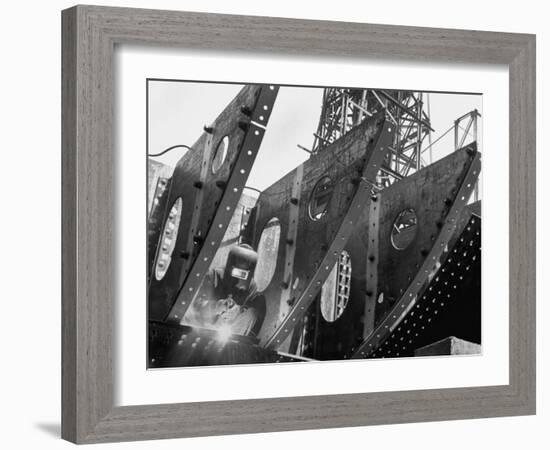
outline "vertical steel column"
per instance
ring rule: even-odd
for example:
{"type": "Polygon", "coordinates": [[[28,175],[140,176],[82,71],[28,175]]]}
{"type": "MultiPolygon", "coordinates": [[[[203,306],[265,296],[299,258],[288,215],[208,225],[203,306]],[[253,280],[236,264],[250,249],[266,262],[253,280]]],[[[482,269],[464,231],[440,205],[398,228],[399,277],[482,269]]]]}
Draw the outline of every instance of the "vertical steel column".
{"type": "Polygon", "coordinates": [[[363,339],[365,339],[371,334],[374,329],[378,286],[378,270],[379,248],[379,209],[381,193],[377,193],[371,200],[368,219],[368,241],[366,271],[366,287],[365,304],[363,316],[363,339]]]}
{"type": "Polygon", "coordinates": [[[303,164],[296,169],[296,175],[293,183],[292,190],[291,199],[289,207],[289,219],[285,244],[285,254],[283,284],[281,291],[281,306],[286,300],[287,308],[280,311],[281,321],[288,312],[291,307],[290,296],[293,290],[292,283],[294,282],[293,277],[297,235],[298,230],[303,174],[303,164]]]}
{"type": "MultiPolygon", "coordinates": [[[[186,250],[189,255],[193,254],[196,245],[195,241],[196,233],[201,215],[201,210],[203,201],[204,193],[203,189],[198,189],[195,199],[193,211],[191,213],[192,217],[191,222],[191,230],[188,236],[187,241],[186,250]]],[[[213,147],[213,133],[208,133],[203,152],[203,157],[201,163],[200,175],[198,181],[202,184],[206,181],[208,174],[213,147]]],[[[193,262],[191,258],[187,258],[184,262],[180,276],[180,282],[182,284],[193,262]]],[[[194,151],[201,151],[198,149],[194,151]]]]}

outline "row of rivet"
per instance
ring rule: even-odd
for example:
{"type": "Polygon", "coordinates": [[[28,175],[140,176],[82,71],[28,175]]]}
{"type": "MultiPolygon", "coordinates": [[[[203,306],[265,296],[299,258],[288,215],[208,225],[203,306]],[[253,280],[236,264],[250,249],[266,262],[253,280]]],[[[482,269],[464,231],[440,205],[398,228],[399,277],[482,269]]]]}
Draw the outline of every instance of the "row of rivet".
{"type": "MultiPolygon", "coordinates": [[[[241,151],[237,157],[234,170],[228,182],[224,182],[224,191],[221,201],[214,218],[213,223],[218,225],[210,227],[206,237],[194,236],[194,242],[199,248],[197,257],[191,269],[195,273],[195,277],[187,277],[185,284],[181,289],[177,300],[167,318],[178,321],[182,321],[185,313],[197,293],[203,278],[210,266],[210,262],[213,258],[231,219],[235,208],[240,198],[240,190],[246,183],[247,173],[252,167],[255,158],[251,158],[258,150],[265,130],[260,126],[252,122],[247,128],[241,151]],[[202,246],[205,240],[210,242],[210,246],[202,246]],[[254,132],[248,132],[251,127],[254,132]]],[[[266,109],[269,102],[262,98],[263,89],[258,102],[266,109]]],[[[276,95],[270,94],[272,105],[276,95]]],[[[274,86],[270,86],[270,90],[274,90],[274,86]]]]}
{"type": "Polygon", "coordinates": [[[389,313],[383,321],[359,347],[351,357],[365,358],[377,349],[389,335],[403,317],[403,314],[396,314],[395,311],[404,310],[412,305],[422,287],[426,285],[427,279],[426,274],[430,272],[429,268],[437,263],[447,245],[440,245],[448,243],[459,221],[459,215],[473,189],[472,187],[478,175],[479,169],[479,154],[475,154],[469,169],[452,206],[439,235],[430,253],[425,260],[412,283],[402,297],[396,304],[393,311],[389,313]]]}
{"type": "MultiPolygon", "coordinates": [[[[418,338],[428,325],[446,304],[454,300],[454,294],[464,276],[458,275],[458,281],[454,281],[452,285],[449,284],[451,279],[460,273],[460,267],[467,271],[470,267],[449,256],[440,269],[441,275],[436,276],[407,319],[403,320],[403,326],[398,327],[383,344],[367,356],[370,357],[381,357],[398,356],[414,343],[414,338],[418,338]],[[412,335],[411,339],[406,340],[405,335],[412,335]],[[424,305],[431,303],[432,307],[424,305]],[[429,317],[431,311],[433,316],[429,317]],[[410,328],[406,326],[410,323],[410,328]],[[399,339],[399,343],[394,342],[399,339]]],[[[460,250],[462,258],[469,258],[475,262],[480,252],[479,238],[464,237],[477,223],[476,218],[472,218],[470,222],[471,226],[467,227],[459,240],[460,244],[469,239],[468,244],[469,248],[464,252],[460,250]]],[[[456,245],[451,254],[458,254],[456,245]]],[[[477,229],[476,236],[480,235],[477,229]]]]}
{"type": "Polygon", "coordinates": [[[313,301],[332,268],[337,261],[353,229],[353,224],[356,223],[366,204],[374,194],[372,187],[373,183],[369,180],[374,180],[392,140],[392,127],[385,128],[383,124],[383,130],[377,145],[379,152],[373,151],[370,159],[366,164],[361,181],[364,181],[359,187],[341,224],[330,247],[320,263],[319,267],[310,281],[289,313],[283,320],[275,332],[266,343],[266,347],[275,347],[280,344],[286,339],[293,328],[292,323],[297,321],[304,313],[309,304],[313,301]]]}

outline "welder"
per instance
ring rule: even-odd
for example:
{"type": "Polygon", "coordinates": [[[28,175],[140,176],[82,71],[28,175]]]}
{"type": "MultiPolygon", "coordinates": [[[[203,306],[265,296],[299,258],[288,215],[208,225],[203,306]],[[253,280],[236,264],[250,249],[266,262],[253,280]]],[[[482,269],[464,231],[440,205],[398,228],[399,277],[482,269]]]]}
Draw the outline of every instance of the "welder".
{"type": "Polygon", "coordinates": [[[229,252],[225,266],[220,268],[211,268],[204,279],[200,293],[195,303],[195,307],[201,309],[200,314],[204,320],[210,321],[210,325],[216,327],[229,327],[232,334],[236,334],[248,336],[257,336],[263,323],[266,312],[265,295],[258,293],[254,277],[258,256],[256,252],[248,244],[239,244],[232,247],[229,252]]]}

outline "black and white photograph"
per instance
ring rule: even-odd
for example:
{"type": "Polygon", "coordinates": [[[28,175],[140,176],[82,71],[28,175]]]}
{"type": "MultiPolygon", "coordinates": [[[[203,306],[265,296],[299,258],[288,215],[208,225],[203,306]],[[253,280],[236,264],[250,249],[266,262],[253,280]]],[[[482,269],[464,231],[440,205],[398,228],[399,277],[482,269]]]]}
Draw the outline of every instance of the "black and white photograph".
{"type": "Polygon", "coordinates": [[[182,450],[274,450],[307,448],[334,450],[347,445],[394,450],[545,449],[550,420],[548,321],[550,230],[550,176],[544,175],[550,142],[544,126],[550,122],[550,34],[545,3],[529,0],[511,5],[468,0],[447,5],[426,0],[393,2],[212,0],[104,0],[98,4],[30,0],[3,4],[2,136],[4,321],[1,328],[6,348],[2,373],[3,449],[67,450],[69,445],[92,445],[94,450],[182,450]]]}
{"type": "Polygon", "coordinates": [[[482,192],[481,174],[483,95],[473,92],[443,92],[371,87],[298,86],[246,83],[241,84],[199,80],[146,79],[147,104],[147,272],[147,365],[149,369],[237,364],[332,361],[379,358],[434,357],[482,354],[481,250],[482,192]]]}

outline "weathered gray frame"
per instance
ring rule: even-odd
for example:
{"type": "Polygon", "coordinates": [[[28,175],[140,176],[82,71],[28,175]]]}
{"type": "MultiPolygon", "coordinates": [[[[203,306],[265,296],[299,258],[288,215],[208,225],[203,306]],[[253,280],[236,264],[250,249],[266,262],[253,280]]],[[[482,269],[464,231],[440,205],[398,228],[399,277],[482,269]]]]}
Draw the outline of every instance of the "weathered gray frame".
{"type": "Polygon", "coordinates": [[[62,176],[63,210],[62,351],[62,437],[71,441],[82,443],[262,432],[392,423],[535,414],[535,39],[534,35],[319,21],[87,6],[77,6],[62,12],[63,41],[62,46],[62,176]],[[112,356],[114,283],[113,240],[114,195],[113,164],[115,159],[113,137],[113,52],[116,43],[154,44],[165,47],[249,51],[260,51],[266,54],[322,55],[328,57],[378,57],[424,61],[505,64],[509,67],[510,169],[510,368],[508,385],[481,387],[213,402],[114,407],[112,356]]]}

